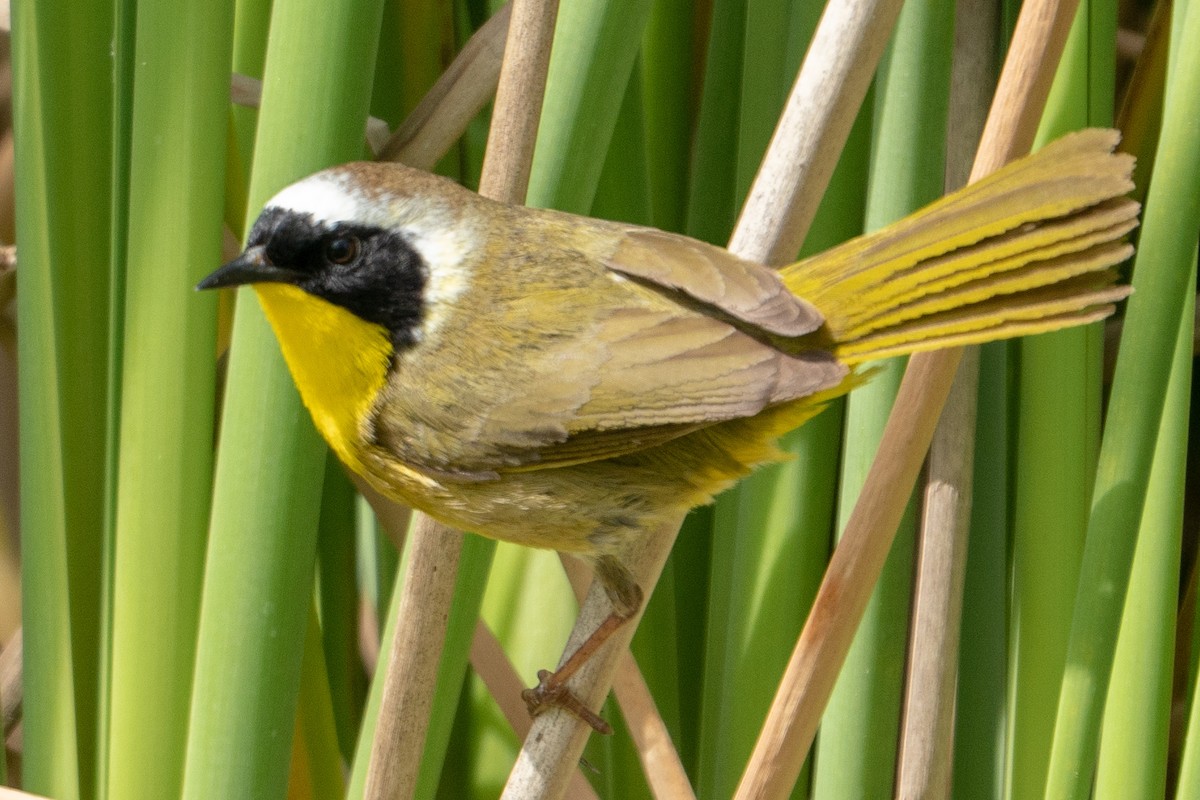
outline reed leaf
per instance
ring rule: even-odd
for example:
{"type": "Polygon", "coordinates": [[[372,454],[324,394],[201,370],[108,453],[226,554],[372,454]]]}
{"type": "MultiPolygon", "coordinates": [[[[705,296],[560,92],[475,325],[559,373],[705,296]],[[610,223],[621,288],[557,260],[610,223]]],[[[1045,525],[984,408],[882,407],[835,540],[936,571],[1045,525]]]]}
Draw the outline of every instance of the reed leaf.
{"type": "MultiPolygon", "coordinates": [[[[1200,195],[1188,188],[1200,183],[1200,148],[1195,147],[1196,98],[1200,96],[1200,51],[1180,46],[1168,69],[1167,95],[1157,156],[1146,204],[1133,281],[1135,291],[1128,305],[1101,447],[1067,655],[1068,670],[1060,693],[1046,791],[1050,797],[1084,797],[1090,792],[1096,764],[1102,704],[1109,685],[1114,648],[1146,495],[1185,298],[1194,293],[1196,232],[1200,227],[1200,195]]],[[[1172,40],[1179,43],[1200,36],[1200,4],[1189,3],[1172,40]]]]}
{"type": "MultiPolygon", "coordinates": [[[[225,797],[237,793],[276,794],[285,787],[302,648],[314,570],[316,529],[326,453],[301,405],[268,326],[250,292],[243,291],[236,313],[219,447],[184,786],[184,797],[225,797]]],[[[327,164],[355,159],[361,152],[381,9],[381,0],[342,3],[332,9],[321,3],[281,0],[274,5],[249,204],[253,216],[269,196],[290,181],[327,164]],[[319,14],[322,26],[310,24],[319,14]]]]}
{"type": "Polygon", "coordinates": [[[139,5],[132,111],[123,359],[113,595],[107,793],[114,797],[178,795],[181,783],[208,513],[214,385],[211,362],[215,338],[216,298],[195,296],[189,288],[220,260],[224,184],[211,166],[223,164],[227,127],[230,4],[194,3],[173,6],[139,5]]]}
{"type": "MultiPolygon", "coordinates": [[[[915,529],[915,508],[911,503],[823,718],[814,773],[813,797],[877,796],[891,792],[899,719],[915,529]]],[[[876,92],[872,166],[865,222],[868,229],[881,227],[942,194],[945,156],[944,146],[953,33],[953,3],[934,2],[906,3],[880,68],[876,92]]],[[[904,361],[894,360],[848,398],[838,499],[838,531],[844,527],[871,464],[903,373],[904,361]]]]}
{"type": "Polygon", "coordinates": [[[320,634],[339,751],[347,762],[352,758],[366,695],[367,678],[360,654],[360,592],[364,592],[357,578],[357,537],[355,491],[342,466],[333,459],[327,459],[317,543],[317,597],[320,634]]]}
{"type": "Polygon", "coordinates": [[[62,798],[94,797],[101,703],[102,580],[107,574],[107,499],[109,360],[112,270],[113,62],[114,9],[102,0],[61,3],[17,3],[13,9],[14,129],[22,144],[17,155],[17,234],[25,267],[19,271],[17,322],[19,329],[22,570],[25,693],[24,740],[24,784],[33,791],[62,798]]]}
{"type": "Polygon", "coordinates": [[[1166,796],[1168,781],[1168,745],[1176,648],[1176,614],[1181,557],[1187,450],[1173,445],[1187,439],[1192,375],[1192,350],[1195,295],[1189,293],[1185,298],[1166,395],[1164,411],[1149,477],[1148,491],[1137,540],[1105,708],[1094,796],[1099,800],[1166,796]]]}
{"type": "MultiPolygon", "coordinates": [[[[703,705],[699,782],[719,795],[732,795],[793,644],[817,587],[832,543],[836,472],[829,467],[836,462],[843,420],[839,403],[782,440],[781,445],[795,460],[759,471],[718,499],[717,521],[714,526],[703,705]]],[[[817,21],[812,9],[793,3],[787,10],[791,25],[771,48],[759,48],[752,33],[744,43],[747,78],[743,79],[745,95],[739,139],[743,163],[749,163],[747,152],[765,148],[771,131],[766,119],[776,117],[785,98],[766,76],[793,74],[799,65],[795,39],[807,40],[817,21]]],[[[869,145],[870,111],[862,113],[843,152],[802,253],[815,252],[861,233],[869,145]]],[[[770,5],[750,6],[751,27],[770,25],[770,5]]]]}
{"type": "MultiPolygon", "coordinates": [[[[1014,686],[1011,701],[1009,771],[1015,797],[1039,797],[1048,757],[1053,718],[1049,711],[1058,692],[1099,441],[1102,339],[1099,325],[1025,339],[1018,346],[1016,456],[1013,516],[1013,580],[1015,599],[1011,632],[1012,674],[1026,676],[1014,686]]],[[[1049,142],[1065,132],[1091,125],[1109,125],[1112,120],[1111,85],[1107,95],[1089,93],[1089,75],[1112,70],[1115,5],[1086,0],[1081,3],[1052,87],[1038,135],[1038,144],[1049,142]]]]}
{"type": "MultiPolygon", "coordinates": [[[[17,0],[12,27],[16,137],[24,716],[15,769],[0,778],[47,797],[364,797],[371,744],[386,721],[423,732],[393,763],[407,763],[414,798],[571,797],[886,796],[892,792],[910,571],[901,538],[804,772],[800,767],[812,738],[849,627],[820,631],[788,662],[837,530],[858,493],[897,379],[887,372],[781,441],[794,460],[764,469],[691,516],[655,588],[650,585],[672,530],[648,535],[631,561],[650,597],[631,647],[664,724],[658,729],[630,702],[629,724],[613,696],[602,711],[618,733],[590,739],[582,766],[575,720],[556,713],[539,716],[522,756],[519,688],[557,660],[579,608],[556,555],[467,537],[444,603],[396,580],[402,556],[313,431],[253,294],[197,295],[189,287],[220,263],[221,219],[239,237],[271,194],[295,178],[332,163],[368,157],[363,132],[368,112],[394,128],[501,0],[229,0],[207,5],[150,0],[17,0]],[[430,713],[417,718],[379,712],[387,652],[399,626],[421,619],[448,623],[444,653],[399,672],[401,681],[429,666],[430,713]],[[262,76],[261,108],[228,103],[231,64],[237,87],[262,76]],[[797,663],[817,676],[799,688],[779,674],[797,663]],[[784,721],[777,709],[800,697],[804,708],[784,721]],[[469,648],[492,692],[466,666],[469,648]],[[642,737],[666,729],[657,752],[642,737]],[[531,770],[528,755],[558,754],[531,770]]],[[[1200,56],[1180,43],[1200,40],[1197,2],[1176,3],[1168,78],[1165,1],[1156,13],[1121,123],[1149,200],[1103,441],[1099,333],[1076,331],[984,348],[953,749],[953,798],[1200,796],[1200,711],[1194,697],[1198,647],[1175,622],[1180,575],[1195,569],[1181,540],[1195,280],[1200,56]],[[1167,725],[1171,708],[1191,714],[1174,777],[1167,725]],[[1173,654],[1184,646],[1188,685],[1171,688],[1173,654]]],[[[529,197],[533,204],[662,227],[724,245],[765,150],[823,4],[792,0],[612,0],[561,4],[529,197]]],[[[1021,3],[912,0],[802,248],[807,256],[900,216],[941,192],[952,25],[967,21],[1007,41],[1021,3]]],[[[490,114],[476,114],[495,84],[504,11],[451,96],[452,114],[416,113],[388,149],[478,186],[490,114]]],[[[1110,124],[1123,73],[1113,58],[1117,4],[1088,0],[1080,9],[1039,133],[1039,143],[1076,127],[1110,124]]],[[[804,107],[808,192],[821,183],[856,103],[837,102],[834,120],[813,102],[804,107]]],[[[791,198],[758,192],[735,248],[771,263],[795,259],[765,222],[791,198]]],[[[1009,139],[992,156],[1029,144],[1039,86],[1000,91],[1009,139]]],[[[855,53],[853,97],[860,98],[883,35],[860,47],[849,31],[813,70],[855,53]]],[[[1024,36],[1025,71],[1038,74],[1067,29],[1056,17],[1051,37],[1024,36]]],[[[921,391],[905,407],[908,437],[927,435],[921,391]]],[[[991,68],[980,68],[965,91],[982,102],[997,92],[991,68]]],[[[882,30],[899,0],[880,0],[867,30],[882,30]]],[[[884,484],[871,495],[897,517],[903,500],[884,484]]],[[[916,455],[891,462],[896,485],[916,474],[916,455]]],[[[877,295],[920,293],[904,281],[861,288],[877,295]]],[[[584,628],[609,606],[595,591],[583,608],[584,628]]],[[[956,44],[958,54],[990,63],[992,46],[956,44]]],[[[836,326],[856,317],[854,301],[828,311],[836,326]]],[[[4,221],[5,141],[0,138],[0,227],[4,221]]],[[[838,584],[858,604],[869,585],[838,584]]],[[[579,677],[610,669],[607,651],[579,677]]],[[[1195,617],[1194,587],[1180,612],[1195,617]]],[[[6,725],[14,685],[5,679],[6,725]]],[[[835,18],[856,4],[830,3],[835,18]]]]}

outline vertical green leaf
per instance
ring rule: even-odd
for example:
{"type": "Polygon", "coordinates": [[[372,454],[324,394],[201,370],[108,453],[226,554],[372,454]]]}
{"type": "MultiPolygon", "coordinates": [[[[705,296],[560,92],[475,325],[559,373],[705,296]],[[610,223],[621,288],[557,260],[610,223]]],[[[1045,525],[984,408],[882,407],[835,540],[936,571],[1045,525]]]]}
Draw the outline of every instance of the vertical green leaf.
{"type": "Polygon", "coordinates": [[[590,209],[604,160],[636,58],[651,5],[650,0],[614,0],[604,3],[564,3],[558,15],[541,119],[527,197],[528,205],[584,213],[590,209]]]}
{"type": "Polygon", "coordinates": [[[215,339],[215,297],[196,297],[191,288],[220,258],[224,185],[218,167],[223,164],[227,130],[230,3],[193,2],[172,4],[139,3],[130,154],[129,230],[126,281],[114,576],[107,793],[109,797],[172,796],[180,793],[211,478],[211,435],[214,381],[211,365],[215,339]]]}
{"type": "Polygon", "coordinates": [[[984,799],[1003,796],[1006,743],[1005,735],[1009,550],[1009,477],[1010,343],[998,342],[981,347],[971,519],[964,587],[954,739],[953,796],[984,799]]]}
{"type": "Polygon", "coordinates": [[[649,186],[651,210],[651,224],[664,230],[683,231],[685,219],[688,181],[688,167],[695,94],[692,85],[692,70],[695,17],[700,13],[690,0],[657,0],[652,6],[642,45],[642,94],[644,98],[644,130],[646,154],[646,176],[649,186]]]}
{"type": "Polygon", "coordinates": [[[21,145],[17,154],[17,236],[23,267],[18,274],[19,377],[25,708],[24,724],[25,786],[32,791],[63,798],[94,796],[99,700],[102,553],[104,549],[110,301],[113,131],[113,7],[102,0],[20,3],[13,7],[14,128],[21,145]]]}
{"type": "MultiPolygon", "coordinates": [[[[301,404],[260,308],[248,291],[242,291],[236,312],[216,475],[184,787],[185,797],[281,796],[285,789],[303,639],[312,585],[316,531],[326,452],[301,404]]],[[[360,156],[370,95],[382,0],[357,0],[332,6],[313,0],[279,0],[274,7],[250,192],[251,216],[283,185],[318,168],[360,156]]]]}
{"type": "Polygon", "coordinates": [[[690,190],[685,231],[688,235],[716,244],[726,244],[738,209],[736,193],[737,135],[740,106],[738,94],[743,66],[744,35],[747,0],[714,0],[700,104],[692,149],[690,190]]]}
{"type": "MultiPolygon", "coordinates": [[[[719,498],[713,537],[710,596],[698,781],[718,795],[733,794],[823,573],[832,541],[838,453],[843,405],[838,403],[781,440],[780,445],[795,460],[764,468],[719,498]]],[[[803,248],[808,254],[861,233],[869,147],[870,110],[859,115],[803,248]]],[[[748,36],[746,62],[783,60],[784,68],[775,67],[777,83],[791,86],[784,73],[795,74],[798,51],[786,37],[776,43],[779,53],[759,53],[748,36]]],[[[741,147],[765,149],[770,133],[764,122],[780,108],[743,113],[741,147]]],[[[801,4],[793,7],[792,37],[810,35],[817,19],[801,4]]],[[[762,90],[763,101],[783,107],[784,94],[762,90]]],[[[808,786],[804,777],[794,796],[804,796],[808,786]]],[[[762,8],[749,15],[764,25],[762,8]]]]}
{"type": "Polygon", "coordinates": [[[330,683],[321,642],[321,632],[315,608],[310,611],[303,645],[298,706],[296,715],[295,736],[291,757],[291,775],[289,791],[293,796],[310,796],[316,798],[338,798],[344,796],[343,767],[330,691],[330,683]]]}
{"type": "MultiPolygon", "coordinates": [[[[823,717],[814,772],[814,797],[877,797],[891,794],[898,733],[915,530],[915,512],[911,503],[823,717]]],[[[950,57],[953,41],[954,3],[936,0],[905,4],[880,68],[875,97],[875,129],[865,227],[878,228],[942,194],[945,156],[945,130],[949,96],[950,57]]],[[[872,461],[902,375],[903,362],[893,359],[864,387],[848,397],[839,495],[838,530],[845,526],[872,461]]]]}
{"type": "Polygon", "coordinates": [[[317,590],[321,637],[339,745],[344,760],[349,761],[353,754],[366,693],[366,678],[359,650],[360,587],[356,577],[356,493],[342,466],[335,458],[327,459],[318,537],[318,583],[317,590]]]}
{"type": "Polygon", "coordinates": [[[1192,351],[1195,295],[1188,293],[1182,311],[1165,406],[1149,480],[1146,504],[1140,525],[1105,710],[1095,792],[1097,800],[1164,797],[1167,790],[1168,745],[1175,660],[1176,612],[1181,559],[1187,452],[1177,444],[1187,441],[1192,377],[1192,351]]]}
{"type": "Polygon", "coordinates": [[[651,223],[651,198],[647,179],[648,163],[644,123],[645,110],[642,93],[641,65],[635,62],[633,78],[628,82],[614,126],[614,131],[605,156],[594,199],[589,213],[597,217],[646,225],[651,223]]]}
{"type": "MultiPolygon", "coordinates": [[[[267,37],[273,0],[235,0],[234,24],[232,46],[232,69],[234,73],[261,80],[265,61],[267,37]]],[[[231,147],[243,174],[227,176],[227,181],[237,180],[235,184],[244,188],[253,161],[253,149],[258,113],[257,109],[234,105],[232,112],[232,125],[236,147],[231,147]]],[[[233,198],[226,199],[240,206],[245,198],[238,197],[235,202],[233,198]]],[[[235,224],[240,227],[242,221],[238,219],[235,224]]]]}
{"type": "MultiPolygon", "coordinates": [[[[1009,777],[1014,797],[1037,797],[1042,791],[1053,725],[1052,707],[1062,678],[1067,635],[1091,497],[1100,427],[1102,350],[1102,326],[1094,325],[1029,338],[1017,344],[1017,414],[1013,517],[1013,610],[1010,648],[1013,676],[1009,738],[1009,777]]],[[[1115,5],[1101,0],[1083,0],[1078,11],[1043,114],[1035,148],[1073,129],[1111,124],[1115,43],[1115,5]],[[1109,74],[1108,86],[1097,86],[1098,75],[1109,74]]]]}
{"type": "MultiPolygon", "coordinates": [[[[1195,292],[1194,262],[1200,218],[1200,149],[1195,146],[1200,108],[1200,49],[1183,45],[1177,48],[1168,73],[1168,90],[1156,161],[1146,204],[1133,275],[1134,294],[1129,300],[1104,431],[1067,655],[1067,668],[1058,705],[1046,792],[1053,797],[1086,797],[1090,792],[1096,764],[1102,705],[1111,675],[1113,653],[1134,554],[1136,532],[1142,518],[1185,296],[1195,292]]],[[[1190,2],[1172,40],[1177,43],[1195,41],[1200,34],[1200,3],[1190,2]]]]}

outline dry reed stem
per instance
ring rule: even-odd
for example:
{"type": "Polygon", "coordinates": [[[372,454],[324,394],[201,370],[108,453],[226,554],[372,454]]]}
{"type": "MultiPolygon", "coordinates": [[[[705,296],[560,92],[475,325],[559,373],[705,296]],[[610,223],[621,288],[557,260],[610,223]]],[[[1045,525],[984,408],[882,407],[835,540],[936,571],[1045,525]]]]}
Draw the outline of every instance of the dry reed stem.
{"type": "MultiPolygon", "coordinates": [[[[536,717],[502,795],[505,800],[554,800],[561,798],[592,730],[586,723],[559,709],[550,709],[536,717]]],[[[625,652],[645,608],[645,601],[633,617],[613,633],[606,642],[569,681],[568,686],[588,708],[597,708],[607,694],[621,657],[625,652]]],[[[630,543],[620,557],[641,587],[655,587],[682,520],[681,518],[630,543]]],[[[599,582],[592,583],[564,652],[572,653],[609,614],[612,606],[599,582]]]]}
{"type": "Polygon", "coordinates": [[[826,6],[731,238],[729,249],[743,257],[769,264],[788,263],[797,254],[819,205],[902,6],[901,0],[832,0],[826,6]]]}
{"type": "MultiPolygon", "coordinates": [[[[0,653],[0,719],[2,723],[0,730],[0,743],[8,736],[20,720],[23,700],[22,665],[23,642],[22,630],[18,629],[10,638],[0,653]]],[[[4,754],[0,750],[0,758],[4,754]]]]}
{"type": "Polygon", "coordinates": [[[738,800],[787,797],[792,790],[868,600],[885,561],[901,515],[931,439],[938,413],[948,394],[960,351],[952,350],[948,359],[912,359],[903,379],[876,458],[841,539],[833,555],[736,794],[738,800]]]}
{"type": "Polygon", "coordinates": [[[232,73],[231,78],[231,102],[235,105],[251,108],[257,108],[261,105],[262,82],[258,79],[238,73],[232,73]]]}
{"type": "MultiPolygon", "coordinates": [[[[899,12],[900,0],[862,0],[831,3],[820,23],[730,243],[730,250],[744,257],[774,264],[794,257],[816,209],[899,12]],[[820,120],[819,126],[808,125],[807,120],[820,120]]],[[[590,729],[565,713],[547,713],[538,718],[514,769],[503,796],[509,800],[532,798],[551,800],[561,796],[567,772],[578,759],[590,729]]],[[[603,698],[616,668],[619,653],[627,646],[641,614],[626,623],[569,683],[583,701],[594,709],[603,698]]],[[[649,533],[622,559],[642,587],[654,587],[678,530],[678,525],[649,533]]],[[[568,643],[568,653],[607,616],[609,605],[601,590],[593,585],[568,643]]]]}
{"type": "Polygon", "coordinates": [[[15,161],[14,136],[10,128],[0,140],[0,242],[9,243],[15,243],[15,161]]]}
{"type": "MultiPolygon", "coordinates": [[[[931,446],[920,537],[896,779],[896,797],[934,800],[950,797],[954,715],[962,603],[972,491],[979,350],[967,348],[931,446]]],[[[996,0],[957,0],[948,118],[946,190],[955,190],[966,182],[986,119],[994,77],[996,0]]]]}
{"type": "Polygon", "coordinates": [[[559,0],[514,0],[501,69],[480,184],[480,195],[511,204],[524,203],[533,152],[537,134],[546,83],[550,49],[559,0]]]}
{"type": "Polygon", "coordinates": [[[696,800],[696,796],[668,730],[659,713],[650,690],[631,653],[627,649],[619,661],[613,684],[613,690],[624,716],[650,789],[656,800],[696,800]]]}
{"type": "Polygon", "coordinates": [[[497,10],[473,35],[434,85],[382,148],[379,155],[380,160],[396,161],[424,169],[431,169],[448,149],[446,141],[447,132],[454,132],[451,141],[456,141],[483,107],[495,95],[508,33],[512,2],[497,10]]]}
{"type": "Polygon", "coordinates": [[[996,94],[971,175],[971,181],[977,180],[1030,151],[1050,89],[1078,4],[1078,0],[1038,0],[1022,6],[998,84],[996,94]]]}
{"type": "MultiPolygon", "coordinates": [[[[525,687],[520,677],[495,636],[483,621],[478,620],[471,645],[470,662],[475,672],[483,682],[509,724],[521,740],[525,739],[532,724],[532,720],[520,695],[525,687]]],[[[569,800],[598,800],[595,791],[577,768],[568,787],[565,797],[569,800]]]]}
{"type": "Polygon", "coordinates": [[[384,684],[375,734],[372,742],[364,797],[376,799],[412,797],[416,786],[432,703],[461,551],[461,534],[448,530],[428,517],[418,516],[411,531],[409,560],[398,611],[399,619],[384,668],[384,684]]]}
{"type": "Polygon", "coordinates": [[[505,50],[489,137],[481,173],[480,185],[489,196],[512,203],[523,203],[528,183],[540,117],[542,92],[538,93],[536,103],[517,93],[528,90],[527,81],[521,76],[541,76],[543,84],[548,70],[558,7],[557,1],[539,0],[535,2],[516,2],[508,30],[508,40],[520,45],[505,50]]]}
{"type": "MultiPolygon", "coordinates": [[[[934,423],[944,404],[961,357],[961,348],[915,354],[910,360],[874,462],[802,632],[735,797],[739,800],[787,797],[794,785],[856,628],[880,572],[933,433],[934,423]]],[[[1029,149],[1078,0],[1032,0],[1023,5],[972,173],[974,181],[1029,149]]]]}
{"type": "MultiPolygon", "coordinates": [[[[695,800],[695,795],[684,767],[651,693],[632,653],[627,649],[618,664],[613,683],[613,692],[632,738],[651,792],[657,800],[695,800]]],[[[582,603],[592,580],[592,571],[582,561],[560,554],[564,568],[577,599],[582,603]]]]}
{"type": "Polygon", "coordinates": [[[932,800],[949,797],[953,747],[953,727],[963,587],[970,516],[979,356],[978,347],[967,348],[931,446],[917,561],[912,620],[897,769],[897,798],[932,800]]]}
{"type": "Polygon", "coordinates": [[[0,786],[0,800],[49,800],[43,796],[32,794],[8,787],[0,786]]]}
{"type": "MultiPolygon", "coordinates": [[[[408,799],[415,791],[462,546],[462,534],[419,514],[411,532],[409,564],[404,581],[398,613],[400,619],[385,668],[383,695],[367,773],[365,796],[371,800],[387,798],[408,799]]],[[[538,28],[527,26],[506,36],[505,63],[494,119],[513,121],[502,135],[516,139],[534,139],[547,76],[538,58],[522,59],[514,55],[526,49],[545,47],[538,28]],[[515,112],[504,108],[510,103],[533,107],[533,113],[515,112]],[[510,60],[520,68],[509,67],[510,60]]],[[[479,193],[506,202],[522,202],[527,187],[518,182],[521,174],[528,176],[528,169],[498,164],[492,178],[496,185],[484,181],[479,193]]],[[[515,18],[528,19],[530,14],[554,17],[558,0],[515,0],[515,18]]],[[[507,148],[509,159],[532,153],[532,144],[507,148]]],[[[488,145],[489,157],[497,137],[494,127],[488,145]]]]}
{"type": "Polygon", "coordinates": [[[520,698],[524,685],[497,639],[481,618],[477,622],[470,650],[470,662],[475,673],[480,677],[510,726],[521,740],[525,738],[532,723],[525,705],[520,698]]]}

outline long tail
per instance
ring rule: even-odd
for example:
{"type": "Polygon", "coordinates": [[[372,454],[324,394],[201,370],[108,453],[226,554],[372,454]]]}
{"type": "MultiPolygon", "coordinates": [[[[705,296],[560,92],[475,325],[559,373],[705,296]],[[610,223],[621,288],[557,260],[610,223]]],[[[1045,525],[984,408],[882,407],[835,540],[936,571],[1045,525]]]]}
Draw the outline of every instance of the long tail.
{"type": "Polygon", "coordinates": [[[1103,318],[1130,291],[1118,285],[1113,267],[1129,257],[1133,248],[1123,238],[1137,225],[1138,203],[1124,197],[1132,188],[1133,157],[1113,151],[1120,137],[1116,131],[1092,129],[1069,135],[886,228],[785,268],[782,275],[790,290],[814,304],[827,318],[820,334],[840,359],[852,364],[881,357],[1049,331],[1103,318]]]}

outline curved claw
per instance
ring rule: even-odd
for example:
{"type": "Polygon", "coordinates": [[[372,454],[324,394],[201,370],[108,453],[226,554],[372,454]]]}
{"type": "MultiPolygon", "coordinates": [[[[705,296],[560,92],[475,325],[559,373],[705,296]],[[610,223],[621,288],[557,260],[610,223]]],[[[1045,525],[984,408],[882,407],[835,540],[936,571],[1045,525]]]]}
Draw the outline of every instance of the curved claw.
{"type": "Polygon", "coordinates": [[[543,669],[537,673],[539,681],[538,685],[523,691],[522,696],[531,717],[535,717],[552,707],[561,708],[587,724],[601,734],[610,735],[614,732],[611,725],[585,705],[565,684],[557,679],[556,674],[543,669]]]}

